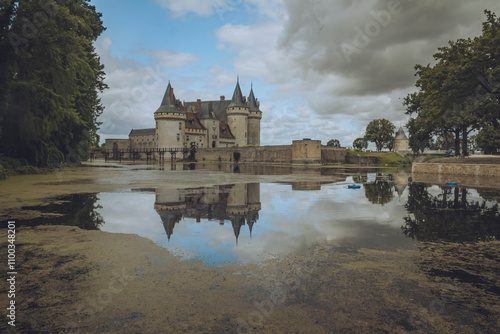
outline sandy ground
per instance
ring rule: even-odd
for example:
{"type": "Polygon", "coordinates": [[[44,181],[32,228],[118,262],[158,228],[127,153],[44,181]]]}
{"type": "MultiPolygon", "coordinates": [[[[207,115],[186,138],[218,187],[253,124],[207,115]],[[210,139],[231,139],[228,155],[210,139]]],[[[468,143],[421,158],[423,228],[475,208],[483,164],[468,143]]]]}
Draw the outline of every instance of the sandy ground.
{"type": "MultiPolygon", "coordinates": [[[[307,254],[282,257],[263,264],[217,268],[204,266],[197,261],[180,261],[166,250],[139,236],[83,230],[65,226],[19,227],[16,234],[16,328],[9,327],[5,318],[0,323],[0,332],[7,333],[340,333],[500,333],[500,242],[470,244],[420,243],[417,250],[384,251],[367,249],[352,249],[340,244],[328,243],[316,244],[307,254]]],[[[24,212],[20,207],[39,203],[52,196],[77,192],[117,191],[130,188],[130,177],[134,175],[133,187],[153,187],[166,181],[172,188],[240,182],[288,182],[304,180],[327,181],[332,177],[317,175],[248,175],[212,173],[193,171],[149,171],[143,175],[125,167],[118,172],[112,169],[76,168],[46,175],[10,178],[0,185],[1,219],[33,214],[24,212]]],[[[8,285],[2,284],[0,308],[6,310],[8,285]]],[[[7,230],[1,228],[0,249],[7,250],[7,230]]],[[[2,270],[0,277],[6,283],[6,271],[2,270]]]]}

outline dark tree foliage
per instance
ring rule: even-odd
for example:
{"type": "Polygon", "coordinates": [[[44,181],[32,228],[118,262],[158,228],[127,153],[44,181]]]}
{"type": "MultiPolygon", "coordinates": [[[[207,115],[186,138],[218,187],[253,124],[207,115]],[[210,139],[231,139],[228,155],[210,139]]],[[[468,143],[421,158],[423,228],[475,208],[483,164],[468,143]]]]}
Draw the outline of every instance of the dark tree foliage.
{"type": "Polygon", "coordinates": [[[86,157],[91,145],[98,142],[97,131],[99,124],[97,120],[103,109],[98,94],[105,89],[103,68],[92,44],[105,29],[101,20],[101,14],[86,0],[49,0],[45,1],[31,0],[10,1],[0,0],[0,153],[12,157],[25,159],[36,166],[45,166],[56,165],[63,161],[74,162],[86,157]]]}
{"type": "Polygon", "coordinates": [[[424,184],[412,183],[409,187],[409,197],[405,206],[408,211],[409,215],[404,218],[405,223],[402,227],[403,233],[407,236],[420,241],[438,241],[461,242],[499,240],[500,235],[500,209],[498,204],[487,203],[486,200],[480,201],[472,201],[467,199],[467,189],[444,187],[441,194],[437,196],[431,195],[424,184]]]}
{"type": "Polygon", "coordinates": [[[336,147],[341,147],[340,141],[337,139],[332,139],[327,142],[327,146],[336,147]]]}
{"type": "Polygon", "coordinates": [[[479,147],[487,154],[493,153],[500,149],[500,128],[496,128],[492,125],[489,125],[482,128],[477,135],[475,139],[477,146],[479,147]]]}
{"type": "Polygon", "coordinates": [[[484,11],[488,19],[483,24],[483,31],[482,35],[473,39],[460,39],[456,41],[450,41],[448,46],[440,48],[434,56],[437,64],[424,66],[416,65],[417,87],[420,91],[408,95],[404,101],[408,115],[412,116],[408,125],[410,136],[409,146],[416,152],[422,150],[430,145],[430,139],[434,136],[440,136],[447,139],[450,132],[455,138],[454,144],[456,152],[467,153],[468,137],[471,132],[482,128],[488,124],[498,128],[500,123],[500,84],[496,81],[500,73],[500,21],[495,14],[489,11],[484,11]]]}

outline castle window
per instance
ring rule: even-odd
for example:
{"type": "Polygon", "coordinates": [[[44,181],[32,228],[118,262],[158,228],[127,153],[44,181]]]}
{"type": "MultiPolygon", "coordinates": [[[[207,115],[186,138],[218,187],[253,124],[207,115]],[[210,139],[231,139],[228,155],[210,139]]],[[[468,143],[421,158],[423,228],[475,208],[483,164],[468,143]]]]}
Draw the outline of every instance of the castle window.
{"type": "Polygon", "coordinates": [[[177,141],[181,140],[180,139],[180,135],[178,132],[177,137],[177,141]]]}
{"type": "Polygon", "coordinates": [[[183,129],[182,128],[182,122],[179,122],[179,130],[183,129]]]}
{"type": "Polygon", "coordinates": [[[189,136],[187,135],[186,137],[186,141],[189,141],[189,136]]]}

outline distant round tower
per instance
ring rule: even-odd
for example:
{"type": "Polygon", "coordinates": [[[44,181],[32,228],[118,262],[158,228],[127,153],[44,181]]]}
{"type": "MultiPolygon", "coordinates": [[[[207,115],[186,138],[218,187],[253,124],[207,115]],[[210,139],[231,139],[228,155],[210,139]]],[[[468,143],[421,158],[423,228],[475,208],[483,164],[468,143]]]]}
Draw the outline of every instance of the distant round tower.
{"type": "MultiPolygon", "coordinates": [[[[185,139],[185,130],[186,114],[182,106],[180,101],[176,100],[174,94],[173,89],[169,83],[161,104],[157,111],[154,114],[156,126],[156,146],[158,149],[179,148],[184,147],[185,139]]],[[[169,159],[167,155],[165,159],[169,159]]]]}
{"type": "Polygon", "coordinates": [[[234,91],[232,100],[226,110],[229,128],[236,139],[234,143],[238,146],[244,146],[248,145],[248,125],[249,109],[243,100],[243,98],[239,84],[239,80],[238,80],[234,91]]]}
{"type": "Polygon", "coordinates": [[[398,131],[396,133],[393,146],[394,152],[401,154],[405,154],[408,153],[409,149],[409,141],[402,127],[400,127],[398,131]]]}
{"type": "Polygon", "coordinates": [[[248,101],[249,114],[248,119],[248,145],[260,146],[260,124],[262,117],[262,113],[259,108],[259,104],[254,95],[252,86],[249,96],[248,101]]]}

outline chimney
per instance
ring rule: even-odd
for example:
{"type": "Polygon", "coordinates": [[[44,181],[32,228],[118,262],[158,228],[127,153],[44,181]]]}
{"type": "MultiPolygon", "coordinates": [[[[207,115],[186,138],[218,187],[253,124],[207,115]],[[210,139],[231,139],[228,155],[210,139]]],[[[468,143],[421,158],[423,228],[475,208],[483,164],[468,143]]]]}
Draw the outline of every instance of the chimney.
{"type": "Polygon", "coordinates": [[[221,101],[225,101],[225,96],[223,95],[221,95],[220,98],[221,101]]]}
{"type": "Polygon", "coordinates": [[[197,99],[196,108],[197,114],[200,115],[201,113],[201,99],[197,99]]]}
{"type": "Polygon", "coordinates": [[[212,101],[209,101],[208,106],[209,112],[212,112],[213,110],[213,108],[212,101]]]}
{"type": "Polygon", "coordinates": [[[175,104],[174,97],[174,92],[172,87],[171,86],[170,93],[170,102],[171,104],[175,104]]]}

